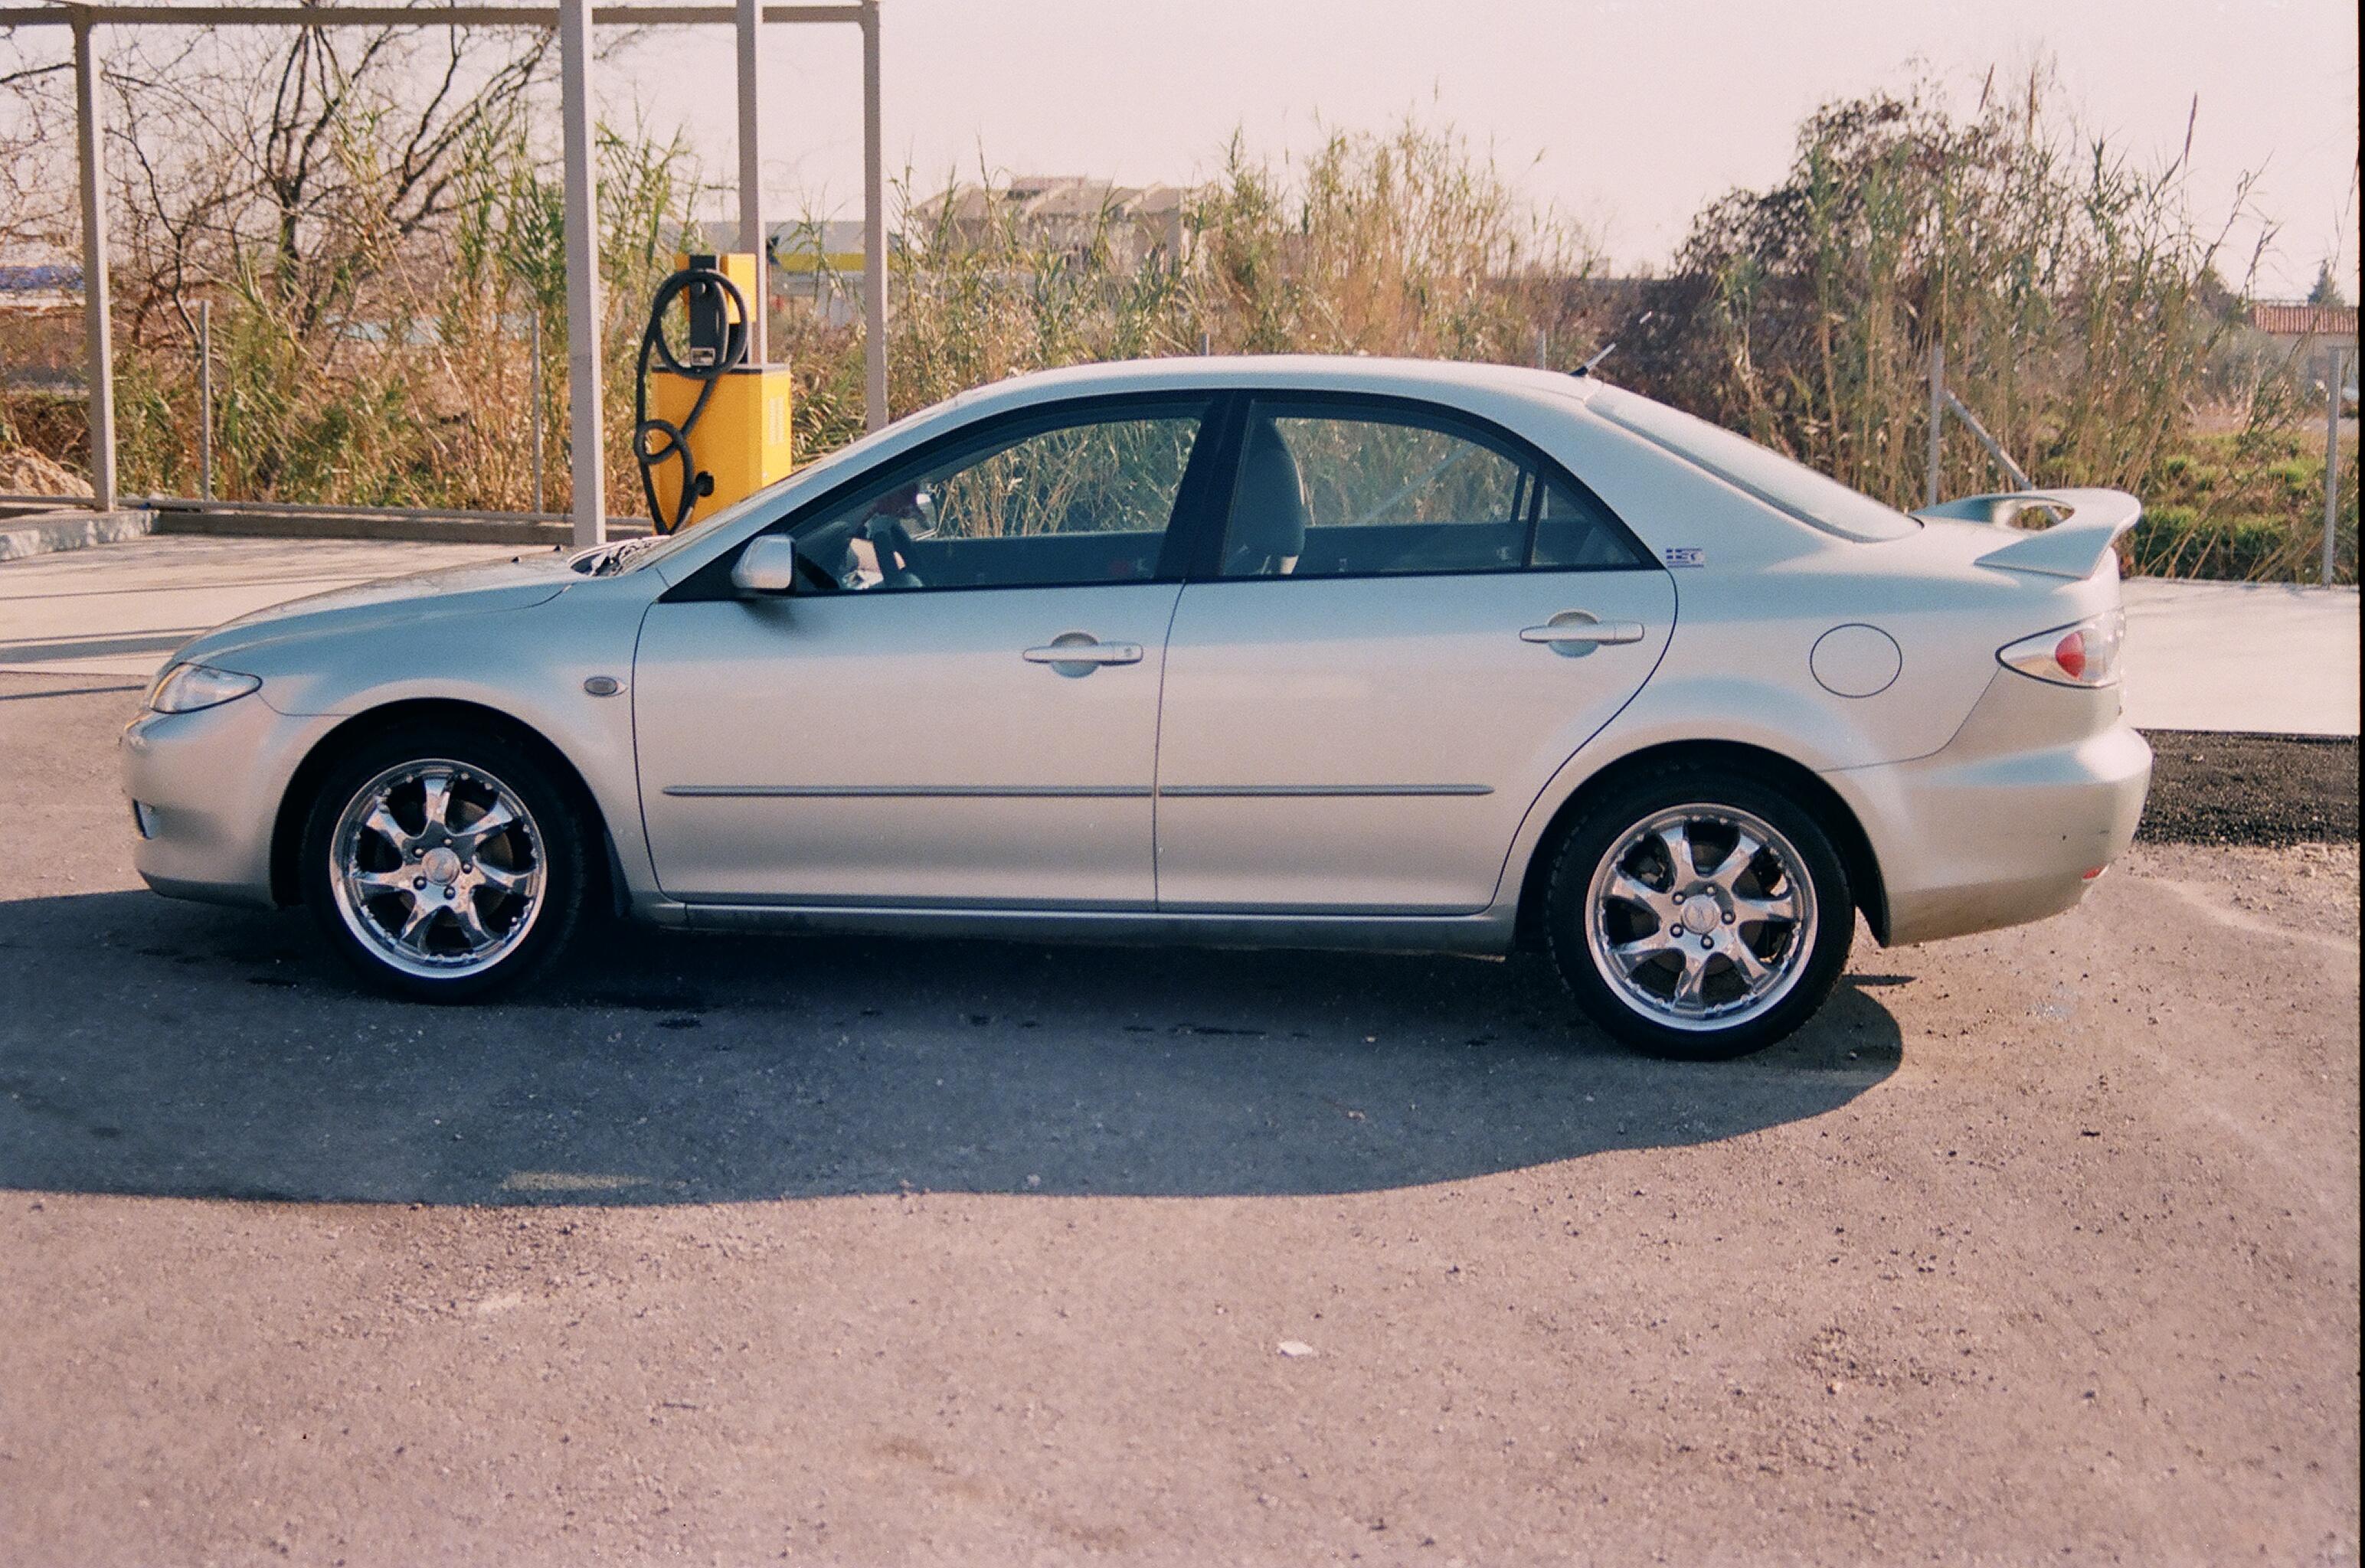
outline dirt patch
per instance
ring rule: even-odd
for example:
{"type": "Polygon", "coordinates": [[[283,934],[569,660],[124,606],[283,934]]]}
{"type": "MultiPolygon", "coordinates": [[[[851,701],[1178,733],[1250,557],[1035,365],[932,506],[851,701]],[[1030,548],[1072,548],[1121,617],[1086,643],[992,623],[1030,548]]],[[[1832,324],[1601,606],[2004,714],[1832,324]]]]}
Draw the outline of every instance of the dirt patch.
{"type": "Polygon", "coordinates": [[[88,482],[79,475],[29,447],[13,446],[0,450],[0,492],[87,499],[92,494],[88,482]]]}
{"type": "Polygon", "coordinates": [[[2137,837],[2146,842],[2275,846],[2306,842],[2355,843],[2359,840],[2359,754],[2357,739],[2280,736],[2164,730],[2146,732],[2156,754],[2151,791],[2137,837]]]}

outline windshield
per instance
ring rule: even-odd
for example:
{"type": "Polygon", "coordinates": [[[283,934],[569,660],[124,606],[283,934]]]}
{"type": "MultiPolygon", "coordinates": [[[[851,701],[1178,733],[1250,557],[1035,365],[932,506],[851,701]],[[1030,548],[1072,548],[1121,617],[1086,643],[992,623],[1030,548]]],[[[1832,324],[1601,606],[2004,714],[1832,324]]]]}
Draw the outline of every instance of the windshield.
{"type": "Polygon", "coordinates": [[[1913,519],[1765,447],[1688,414],[1619,388],[1604,386],[1595,388],[1586,406],[1624,429],[1665,448],[1774,507],[1821,531],[1862,543],[1909,537],[1921,526],[1913,519]]]}
{"type": "Polygon", "coordinates": [[[729,525],[754,512],[779,513],[789,490],[832,473],[875,450],[879,442],[937,409],[932,409],[914,413],[797,468],[792,474],[670,535],[658,535],[612,542],[580,551],[567,559],[572,569],[592,576],[606,576],[638,570],[667,557],[686,545],[709,537],[712,530],[729,525]]]}

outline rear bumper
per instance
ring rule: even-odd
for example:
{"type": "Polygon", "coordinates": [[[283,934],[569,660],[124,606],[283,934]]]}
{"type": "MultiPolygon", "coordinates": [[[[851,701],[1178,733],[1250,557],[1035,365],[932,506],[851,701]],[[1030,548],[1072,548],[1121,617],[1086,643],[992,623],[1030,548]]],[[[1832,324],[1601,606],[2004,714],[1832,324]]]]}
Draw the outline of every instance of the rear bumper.
{"type": "Polygon", "coordinates": [[[2038,920],[2077,905],[2095,872],[2121,857],[2134,838],[2149,786],[2152,755],[2146,741],[2121,720],[2118,690],[2090,691],[2054,686],[2001,669],[1979,702],[1946,748],[1911,762],[1836,771],[1824,776],[1855,812],[1881,867],[1890,945],[1919,943],[2038,920]]]}
{"type": "Polygon", "coordinates": [[[126,826],[135,831],[134,865],[151,889],[167,896],[255,907],[273,907],[270,854],[279,807],[297,765],[319,735],[338,722],[332,718],[293,718],[277,713],[255,695],[182,715],[144,712],[122,733],[119,755],[126,793],[144,812],[126,812],[126,826]]]}

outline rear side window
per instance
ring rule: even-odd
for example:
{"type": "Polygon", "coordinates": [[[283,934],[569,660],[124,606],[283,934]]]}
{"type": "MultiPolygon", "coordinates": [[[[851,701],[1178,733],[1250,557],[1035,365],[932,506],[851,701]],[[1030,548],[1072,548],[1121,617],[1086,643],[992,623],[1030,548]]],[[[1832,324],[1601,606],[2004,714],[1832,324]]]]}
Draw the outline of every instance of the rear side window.
{"type": "Polygon", "coordinates": [[[1536,567],[1628,568],[1646,564],[1630,535],[1605,505],[1587,493],[1575,490],[1557,478],[1546,477],[1541,485],[1531,563],[1536,567]]]}
{"type": "Polygon", "coordinates": [[[1911,536],[1922,526],[1916,521],[1833,479],[1733,432],[1663,404],[1615,387],[1601,386],[1593,389],[1586,407],[1618,425],[1661,446],[1784,512],[1823,532],[1858,542],[1874,542],[1911,536]]]}
{"type": "Polygon", "coordinates": [[[1450,418],[1410,410],[1260,400],[1249,412],[1222,557],[1223,576],[1343,577],[1514,571],[1530,567],[1619,569],[1650,565],[1623,528],[1603,505],[1533,456],[1450,418]]]}

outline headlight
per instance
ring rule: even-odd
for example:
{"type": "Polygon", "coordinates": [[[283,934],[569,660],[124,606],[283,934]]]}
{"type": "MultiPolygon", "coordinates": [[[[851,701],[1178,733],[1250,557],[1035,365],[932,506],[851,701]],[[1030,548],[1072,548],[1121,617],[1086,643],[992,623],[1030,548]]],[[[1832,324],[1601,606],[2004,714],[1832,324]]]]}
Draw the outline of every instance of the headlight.
{"type": "Polygon", "coordinates": [[[147,708],[161,713],[185,713],[222,704],[257,690],[263,683],[259,678],[184,662],[174,666],[158,678],[144,700],[147,708]]]}
{"type": "Polygon", "coordinates": [[[1998,660],[2010,668],[2044,681],[2082,688],[2100,688],[2117,684],[2124,623],[2124,610],[2114,609],[2077,623],[2036,634],[1999,650],[1998,660]]]}

